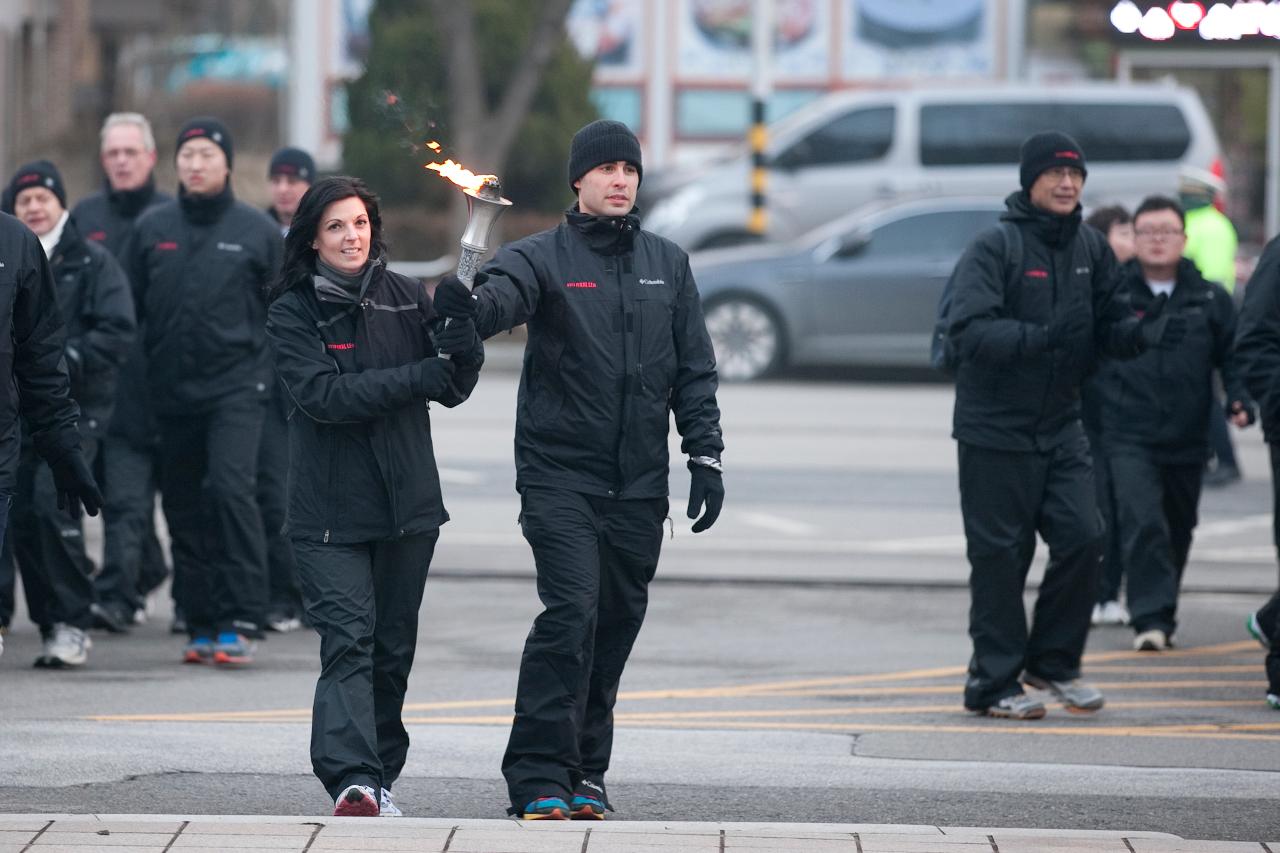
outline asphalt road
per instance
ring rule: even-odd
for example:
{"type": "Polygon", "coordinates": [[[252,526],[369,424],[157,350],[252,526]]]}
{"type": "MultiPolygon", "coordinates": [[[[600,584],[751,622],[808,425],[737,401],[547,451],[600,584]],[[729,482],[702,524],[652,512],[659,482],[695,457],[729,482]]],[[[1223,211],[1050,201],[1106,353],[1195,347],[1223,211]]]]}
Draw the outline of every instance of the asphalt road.
{"type": "MultiPolygon", "coordinates": [[[[1108,693],[1108,707],[1094,717],[1071,716],[1055,706],[1043,722],[1014,723],[971,717],[960,708],[960,686],[967,655],[965,577],[947,385],[850,384],[832,378],[723,388],[728,504],[717,527],[694,538],[683,510],[688,478],[678,461],[672,472],[672,525],[644,629],[623,684],[611,788],[621,818],[814,821],[1161,830],[1188,837],[1268,841],[1280,835],[1280,715],[1265,706],[1261,650],[1242,631],[1242,619],[1276,584],[1265,449],[1256,433],[1237,438],[1246,482],[1205,495],[1175,652],[1156,656],[1134,653],[1127,629],[1098,630],[1091,638],[1086,673],[1108,693]]],[[[64,674],[31,669],[39,638],[20,616],[0,660],[0,812],[326,813],[329,803],[308,770],[308,709],[317,669],[317,639],[309,631],[271,638],[252,668],[234,672],[178,665],[182,639],[168,635],[166,602],[158,601],[150,622],[126,637],[97,636],[88,667],[64,674]]],[[[537,610],[530,557],[517,529],[511,454],[514,373],[494,369],[465,407],[431,413],[452,522],[444,530],[428,589],[406,713],[414,745],[396,795],[410,815],[498,817],[506,805],[500,772],[521,643],[537,610]]]]}

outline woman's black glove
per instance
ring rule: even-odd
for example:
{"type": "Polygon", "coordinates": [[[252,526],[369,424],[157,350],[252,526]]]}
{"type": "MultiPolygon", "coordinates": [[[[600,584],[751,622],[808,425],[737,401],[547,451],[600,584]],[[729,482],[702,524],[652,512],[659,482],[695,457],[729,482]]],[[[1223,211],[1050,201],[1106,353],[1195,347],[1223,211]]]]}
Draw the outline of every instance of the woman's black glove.
{"type": "MultiPolygon", "coordinates": [[[[477,310],[476,300],[469,289],[452,273],[443,277],[437,286],[433,298],[433,304],[436,315],[458,319],[467,318],[474,318],[477,310]]],[[[482,274],[477,273],[476,284],[483,283],[482,274]]]]}
{"type": "Polygon", "coordinates": [[[434,357],[425,359],[419,362],[420,370],[420,392],[429,399],[442,399],[451,388],[455,372],[455,364],[448,359],[434,357]]]}
{"type": "Polygon", "coordinates": [[[447,323],[437,325],[433,331],[434,342],[438,351],[456,357],[463,357],[470,353],[480,343],[473,318],[468,317],[464,319],[450,317],[447,323]]]}
{"type": "Polygon", "coordinates": [[[91,516],[97,516],[103,500],[99,489],[80,450],[76,448],[64,454],[50,466],[52,472],[57,498],[57,509],[66,510],[74,517],[79,518],[82,508],[91,516]]]}
{"type": "Polygon", "coordinates": [[[688,465],[691,475],[691,482],[687,516],[691,519],[698,519],[692,526],[692,532],[699,533],[709,529],[717,519],[722,508],[724,497],[724,489],[721,472],[711,467],[690,461],[688,465]],[[699,519],[698,516],[705,504],[705,509],[699,519]]]}

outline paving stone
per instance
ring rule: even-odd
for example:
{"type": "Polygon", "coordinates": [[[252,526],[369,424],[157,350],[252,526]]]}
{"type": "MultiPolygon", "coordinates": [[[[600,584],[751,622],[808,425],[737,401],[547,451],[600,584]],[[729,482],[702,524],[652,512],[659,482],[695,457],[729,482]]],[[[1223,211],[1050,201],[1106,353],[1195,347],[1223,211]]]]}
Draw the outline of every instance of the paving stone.
{"type": "Polygon", "coordinates": [[[170,850],[236,850],[251,846],[257,848],[292,853],[301,853],[310,839],[310,835],[263,835],[250,837],[243,834],[183,833],[174,840],[170,850]]]}
{"type": "MultiPolygon", "coordinates": [[[[809,853],[850,853],[858,850],[856,840],[850,835],[842,839],[798,838],[776,837],[748,837],[726,838],[724,851],[770,851],[774,853],[809,853]]],[[[594,844],[589,849],[589,853],[594,853],[594,844]]]]}
{"type": "Polygon", "coordinates": [[[460,829],[454,836],[449,848],[450,853],[577,853],[581,851],[586,829],[567,828],[549,830],[531,830],[497,831],[460,829]]]}
{"type": "MultiPolygon", "coordinates": [[[[151,821],[129,820],[60,819],[53,822],[45,834],[70,832],[79,833],[97,833],[105,831],[113,835],[120,833],[163,835],[165,844],[182,826],[182,820],[167,820],[151,821]]],[[[153,838],[151,843],[157,843],[153,838]]]]}
{"type": "Polygon", "coordinates": [[[1021,839],[996,839],[1001,853],[1126,853],[1129,849],[1121,839],[1080,839],[1019,838],[1021,839]]]}
{"type": "Polygon", "coordinates": [[[120,848],[149,848],[155,846],[162,848],[170,841],[168,836],[151,833],[112,833],[103,835],[93,832],[46,832],[33,842],[33,849],[43,851],[45,846],[54,845],[113,848],[119,853],[120,848]]]}
{"type": "MultiPolygon", "coordinates": [[[[656,845],[650,844],[641,844],[626,840],[611,841],[606,845],[597,845],[594,834],[592,840],[587,849],[587,853],[654,853],[659,850],[663,853],[705,853],[719,850],[718,844],[711,846],[700,845],[687,845],[679,842],[656,845]]],[[[776,848],[781,852],[790,853],[794,850],[798,851],[805,848],[776,848]]]]}
{"type": "Polygon", "coordinates": [[[429,851],[440,851],[448,838],[448,833],[437,833],[432,829],[411,836],[397,837],[393,836],[375,837],[338,836],[326,838],[323,834],[316,838],[309,851],[418,851],[422,853],[429,851]]]}
{"type": "Polygon", "coordinates": [[[13,818],[0,816],[0,831],[10,832],[25,831],[35,833],[51,823],[51,819],[33,818],[13,818]]]}
{"type": "Polygon", "coordinates": [[[384,838],[433,838],[438,837],[443,841],[455,827],[456,823],[436,822],[427,825],[424,820],[418,819],[411,823],[409,819],[383,819],[353,818],[351,823],[326,823],[317,837],[317,841],[322,838],[332,839],[353,837],[384,838]]]}
{"type": "Polygon", "coordinates": [[[31,841],[39,830],[12,830],[0,829],[0,845],[15,845],[24,846],[31,841]]]}
{"type": "Polygon", "coordinates": [[[163,845],[141,845],[125,847],[117,846],[107,846],[95,844],[68,844],[60,841],[60,843],[44,845],[39,844],[33,845],[29,848],[30,853],[119,853],[123,850],[127,850],[131,853],[163,853],[167,848],[163,845]]]}
{"type": "Polygon", "coordinates": [[[298,836],[308,839],[315,831],[317,822],[307,823],[298,822],[292,823],[250,823],[213,822],[203,819],[196,819],[191,821],[183,832],[183,836],[206,834],[230,835],[279,836],[298,836]]]}
{"type": "Polygon", "coordinates": [[[1260,843],[1252,842],[1185,840],[1172,841],[1160,839],[1130,839],[1134,853],[1264,853],[1264,849],[1260,843]]]}
{"type": "Polygon", "coordinates": [[[956,838],[942,837],[927,839],[922,838],[864,835],[859,834],[862,853],[937,853],[941,850],[945,853],[991,853],[992,847],[988,841],[974,838],[956,838]]]}

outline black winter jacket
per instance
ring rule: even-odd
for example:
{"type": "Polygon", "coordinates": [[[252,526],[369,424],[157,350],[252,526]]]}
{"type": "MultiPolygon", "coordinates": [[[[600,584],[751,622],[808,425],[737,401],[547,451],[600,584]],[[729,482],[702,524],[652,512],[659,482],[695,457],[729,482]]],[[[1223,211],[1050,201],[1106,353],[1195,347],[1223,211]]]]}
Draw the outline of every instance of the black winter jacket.
{"type": "Polygon", "coordinates": [[[948,333],[955,341],[960,361],[957,371],[953,435],[959,441],[996,450],[1045,452],[1082,434],[1079,385],[1093,367],[1098,354],[1130,358],[1143,350],[1136,319],[1117,285],[1115,257],[1100,234],[1080,221],[1079,210],[1069,216],[1053,215],[1035,208],[1024,191],[1009,195],[1002,218],[1018,225],[1023,239],[1022,267],[1015,281],[1006,281],[1004,238],[997,226],[984,231],[969,245],[953,272],[955,287],[948,333]],[[1071,314],[1079,320],[1078,333],[1066,346],[1049,349],[1049,325],[1071,314]]]}
{"type": "MultiPolygon", "coordinates": [[[[126,249],[138,218],[144,213],[162,205],[173,202],[172,196],[156,190],[152,179],[144,187],[129,191],[112,191],[109,186],[77,203],[71,216],[84,238],[98,243],[110,251],[123,266],[127,264],[126,249]]],[[[154,445],[158,432],[147,386],[147,371],[144,350],[144,335],[140,328],[129,353],[118,374],[115,407],[108,429],[109,435],[126,440],[135,447],[144,448],[154,445]]]]}
{"type": "Polygon", "coordinates": [[[672,412],[686,454],[719,458],[723,449],[714,354],[686,253],[671,242],[640,229],[638,216],[596,217],[582,214],[574,208],[561,225],[504,246],[484,269],[488,279],[478,287],[477,328],[483,338],[527,322],[528,337],[518,397],[515,445],[517,488],[546,486],[617,498],[654,498],[668,495],[668,437],[672,412]]]}
{"type": "Polygon", "coordinates": [[[265,286],[276,278],[283,246],[277,227],[260,212],[234,199],[228,186],[223,195],[209,200],[185,197],[144,214],[138,221],[128,249],[126,269],[135,288],[137,308],[143,328],[151,401],[160,416],[207,411],[225,401],[240,398],[265,398],[270,380],[270,358],[265,336],[265,286]]]}
{"type": "Polygon", "coordinates": [[[83,239],[72,221],[68,221],[50,259],[66,336],[66,358],[71,380],[71,392],[81,411],[80,427],[82,434],[95,437],[104,436],[114,408],[117,373],[135,339],[136,326],[133,299],[128,280],[118,262],[100,245],[83,239]]]}
{"type": "Polygon", "coordinates": [[[64,333],[54,282],[43,248],[35,235],[16,218],[0,213],[0,376],[5,377],[0,394],[0,494],[13,494],[20,447],[19,415],[25,422],[27,432],[37,452],[50,464],[81,446],[77,426],[78,409],[70,394],[70,384],[64,356],[64,333]]]}
{"type": "Polygon", "coordinates": [[[1260,406],[1265,439],[1270,443],[1280,442],[1280,237],[1276,237],[1267,244],[1246,287],[1240,312],[1236,345],[1236,359],[1248,390],[1260,406]]]}
{"type": "MultiPolygon", "coordinates": [[[[433,315],[430,298],[419,281],[384,269],[375,272],[361,307],[319,301],[309,278],[286,291],[269,307],[267,328],[275,356],[275,367],[286,393],[290,442],[289,496],[286,530],[292,538],[348,543],[393,539],[436,529],[449,518],[443,505],[432,443],[428,403],[423,385],[423,360],[437,355],[427,331],[433,315]]],[[[453,388],[438,401],[449,408],[464,401],[476,385],[483,351],[478,360],[464,364],[457,360],[453,388]]]]}
{"type": "MultiPolygon", "coordinates": [[[[1175,286],[1164,311],[1183,316],[1187,322],[1187,336],[1174,348],[1156,348],[1128,361],[1104,360],[1083,391],[1087,398],[1095,398],[1103,444],[1109,453],[1137,449],[1150,454],[1161,464],[1199,464],[1209,458],[1208,425],[1205,414],[1213,400],[1212,373],[1216,368],[1220,372],[1228,400],[1252,404],[1235,365],[1233,347],[1236,330],[1236,312],[1230,295],[1222,286],[1205,280],[1193,262],[1184,258],[1178,266],[1175,286]]],[[[1121,270],[1122,289],[1140,316],[1154,298],[1137,260],[1127,263],[1121,270]]]]}

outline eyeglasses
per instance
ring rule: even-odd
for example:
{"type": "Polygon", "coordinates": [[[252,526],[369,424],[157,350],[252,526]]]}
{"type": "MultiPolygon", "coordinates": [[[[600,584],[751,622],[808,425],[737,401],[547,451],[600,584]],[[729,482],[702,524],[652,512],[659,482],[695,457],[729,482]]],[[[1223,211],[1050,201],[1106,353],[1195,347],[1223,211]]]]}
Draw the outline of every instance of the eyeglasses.
{"type": "Polygon", "coordinates": [[[1042,174],[1049,176],[1052,181],[1056,182],[1060,182],[1064,177],[1068,179],[1074,184],[1082,184],[1084,181],[1084,174],[1079,168],[1066,166],[1056,166],[1044,170],[1042,174]]]}
{"type": "Polygon", "coordinates": [[[1158,240],[1173,239],[1184,235],[1184,231],[1176,229],[1137,229],[1133,232],[1138,239],[1158,240]]]}

